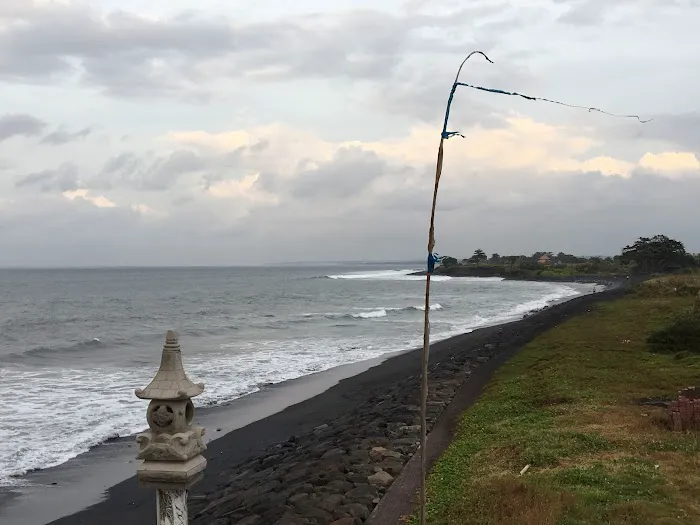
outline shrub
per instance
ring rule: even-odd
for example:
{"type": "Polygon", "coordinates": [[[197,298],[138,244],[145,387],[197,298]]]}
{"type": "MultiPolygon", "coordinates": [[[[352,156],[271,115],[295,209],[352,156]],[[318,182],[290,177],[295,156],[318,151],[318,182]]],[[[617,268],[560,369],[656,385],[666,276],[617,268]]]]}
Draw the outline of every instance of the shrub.
{"type": "Polygon", "coordinates": [[[683,352],[700,353],[700,306],[697,300],[694,307],[678,314],[673,318],[670,324],[654,332],[648,337],[647,341],[653,352],[662,353],[672,353],[677,354],[683,352]]]}
{"type": "Polygon", "coordinates": [[[638,288],[639,295],[646,297],[689,297],[700,294],[700,277],[696,274],[687,274],[685,275],[676,275],[660,277],[643,282],[638,288]]]}

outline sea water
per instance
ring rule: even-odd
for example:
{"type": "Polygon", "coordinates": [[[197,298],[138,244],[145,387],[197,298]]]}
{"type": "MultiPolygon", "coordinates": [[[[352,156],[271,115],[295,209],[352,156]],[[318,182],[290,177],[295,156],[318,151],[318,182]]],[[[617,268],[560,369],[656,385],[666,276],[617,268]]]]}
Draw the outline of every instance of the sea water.
{"type": "MultiPolygon", "coordinates": [[[[195,400],[200,407],[226,403],[279,382],[417,346],[422,344],[424,277],[409,275],[417,270],[409,265],[337,265],[323,267],[27,270],[0,270],[0,434],[7,437],[0,441],[0,486],[23,484],[26,472],[58,465],[111,438],[129,435],[144,429],[145,402],[136,398],[133,389],[146,386],[158,368],[165,331],[171,328],[179,332],[186,369],[192,380],[206,383],[204,394],[195,400]]],[[[590,285],[509,281],[493,278],[453,278],[434,275],[431,302],[431,341],[439,340],[483,326],[515,319],[530,311],[589,290],[590,285]]]]}

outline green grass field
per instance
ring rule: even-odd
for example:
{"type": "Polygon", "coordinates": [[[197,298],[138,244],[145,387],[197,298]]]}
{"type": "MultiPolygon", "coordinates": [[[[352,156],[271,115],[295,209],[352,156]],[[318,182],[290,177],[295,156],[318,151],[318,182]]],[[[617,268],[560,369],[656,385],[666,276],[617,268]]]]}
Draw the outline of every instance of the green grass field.
{"type": "Polygon", "coordinates": [[[463,414],[455,440],[434,467],[429,478],[429,523],[463,525],[520,524],[525,525],[626,524],[663,525],[700,523],[700,442],[696,433],[670,432],[665,408],[640,404],[641,398],[672,398],[680,388],[700,384],[700,358],[697,354],[657,355],[650,353],[646,341],[650,332],[666,325],[674,314],[692,305],[695,297],[678,291],[678,284],[662,280],[642,285],[641,290],[615,302],[602,303],[586,314],[577,316],[537,338],[498,371],[476,404],[463,414]],[[523,475],[519,473],[527,464],[531,466],[523,475]]]}

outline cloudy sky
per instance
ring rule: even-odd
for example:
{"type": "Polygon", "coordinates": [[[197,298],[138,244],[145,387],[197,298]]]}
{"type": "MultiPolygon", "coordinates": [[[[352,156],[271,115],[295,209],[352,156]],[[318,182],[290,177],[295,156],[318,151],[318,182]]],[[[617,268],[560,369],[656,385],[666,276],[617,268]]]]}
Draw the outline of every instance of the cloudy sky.
{"type": "Polygon", "coordinates": [[[185,265],[256,264],[281,261],[415,259],[424,258],[435,157],[446,99],[458,64],[472,49],[487,52],[494,65],[475,55],[465,68],[461,81],[652,118],[649,123],[459,88],[453,107],[450,128],[464,134],[447,142],[437,221],[437,252],[465,256],[477,248],[504,254],[548,250],[590,254],[614,253],[637,236],[663,233],[684,241],[689,250],[700,251],[700,36],[700,0],[472,0],[255,0],[0,0],[0,266],[185,265]]]}

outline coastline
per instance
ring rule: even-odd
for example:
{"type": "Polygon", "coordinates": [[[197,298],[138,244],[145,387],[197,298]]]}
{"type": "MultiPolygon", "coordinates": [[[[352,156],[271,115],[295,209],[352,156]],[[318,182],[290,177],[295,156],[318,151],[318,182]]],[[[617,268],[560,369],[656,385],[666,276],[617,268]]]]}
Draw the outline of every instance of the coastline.
{"type": "MultiPolygon", "coordinates": [[[[105,491],[133,477],[137,463],[134,434],[110,440],[99,445],[61,465],[28,473],[23,477],[29,484],[0,488],[0,524],[43,525],[76,513],[105,501],[105,491]]],[[[206,428],[205,441],[208,445],[234,431],[283,411],[288,407],[319,395],[336,385],[342,380],[358,375],[396,355],[410,350],[384,354],[380,357],[339,366],[323,371],[278,383],[256,392],[215,407],[197,408],[196,421],[206,428]]]]}
{"type": "MultiPolygon", "coordinates": [[[[416,373],[410,363],[416,360],[417,350],[408,350],[395,354],[388,354],[376,359],[343,366],[275,385],[265,390],[235,401],[228,406],[198,410],[198,419],[207,429],[210,442],[207,454],[209,481],[236,463],[264,452],[266,446],[286,440],[291,435],[308,433],[338,413],[342,413],[361,401],[363,391],[416,373]],[[328,405],[337,407],[335,411],[328,411],[328,405]]],[[[62,487],[43,487],[33,492],[44,492],[41,499],[53,504],[53,509],[37,513],[29,498],[24,505],[16,503],[32,489],[21,489],[19,498],[6,499],[3,506],[0,493],[0,520],[22,520],[6,522],[43,525],[49,518],[64,517],[50,523],[69,525],[80,523],[111,523],[111,515],[120,516],[114,523],[124,520],[147,523],[155,511],[152,494],[138,489],[133,477],[121,482],[136,469],[130,437],[114,441],[109,448],[121,449],[106,466],[89,476],[83,475],[98,455],[94,450],[80,456],[81,468],[80,477],[89,479],[76,482],[72,491],[62,491],[62,487]],[[107,499],[98,503],[102,492],[110,486],[107,499]],[[33,511],[32,517],[17,513],[23,508],[33,511]],[[77,512],[94,503],[93,507],[77,512]]],[[[431,362],[457,346],[472,345],[512,325],[524,322],[532,327],[542,325],[538,320],[542,313],[555,311],[561,304],[526,316],[524,320],[480,328],[433,344],[431,362]]],[[[29,475],[47,482],[61,470],[62,466],[29,475]]],[[[195,495],[213,491],[215,487],[206,480],[192,490],[195,495]]],[[[562,300],[566,304],[585,298],[587,294],[562,300]]],[[[619,287],[622,283],[599,283],[619,287]]],[[[569,278],[568,282],[593,282],[589,280],[576,281],[569,278]]]]}

